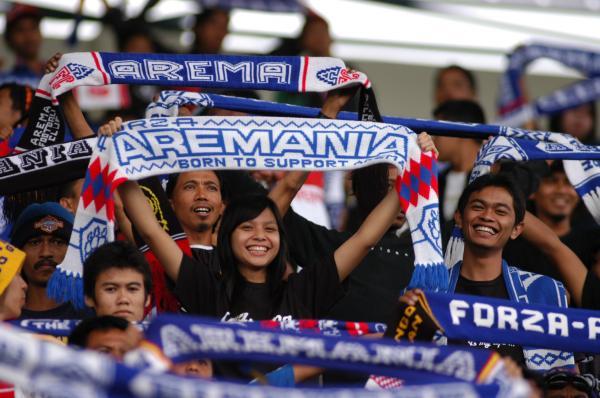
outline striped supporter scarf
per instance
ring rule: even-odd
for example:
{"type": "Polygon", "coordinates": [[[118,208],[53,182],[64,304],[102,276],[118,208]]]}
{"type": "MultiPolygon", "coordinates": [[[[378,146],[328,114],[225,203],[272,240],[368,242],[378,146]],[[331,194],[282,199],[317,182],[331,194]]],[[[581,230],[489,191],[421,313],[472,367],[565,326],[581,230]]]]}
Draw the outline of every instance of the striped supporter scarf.
{"type": "Polygon", "coordinates": [[[59,265],[48,286],[49,294],[59,301],[71,300],[78,306],[82,305],[82,265],[88,255],[98,246],[114,239],[114,206],[112,195],[117,186],[125,180],[138,180],[150,176],[202,169],[281,169],[322,170],[353,169],[383,162],[394,164],[400,171],[396,187],[401,205],[406,214],[413,238],[416,268],[410,285],[435,290],[447,287],[448,273],[443,263],[438,220],[436,159],[433,154],[421,152],[416,141],[416,134],[405,127],[371,122],[351,122],[331,120],[254,117],[181,117],[136,120],[125,123],[122,130],[110,138],[99,138],[88,167],[71,239],[64,261],[59,265]]]}
{"type": "Polygon", "coordinates": [[[500,93],[498,101],[499,115],[498,124],[513,126],[519,126],[528,121],[544,115],[549,115],[590,102],[598,100],[600,96],[600,52],[596,50],[588,50],[564,46],[550,45],[539,43],[534,43],[520,46],[508,56],[508,67],[501,80],[500,93]],[[580,72],[585,78],[568,86],[536,99],[528,103],[523,93],[523,80],[526,69],[530,63],[541,58],[547,58],[558,62],[565,66],[580,72]]]}
{"type": "Polygon", "coordinates": [[[447,381],[435,384],[407,386],[395,391],[370,391],[360,388],[278,388],[180,377],[115,362],[108,356],[93,352],[85,352],[34,338],[6,325],[0,325],[0,379],[31,391],[40,393],[47,397],[83,396],[92,398],[117,397],[163,398],[177,396],[186,397],[235,398],[249,397],[262,398],[290,396],[301,398],[309,397],[402,398],[498,397],[525,398],[529,392],[523,382],[508,380],[497,354],[468,348],[455,349],[422,345],[403,346],[392,343],[343,339],[317,336],[301,336],[294,334],[267,332],[241,326],[222,324],[195,318],[182,317],[162,318],[156,320],[152,334],[159,333],[155,344],[163,344],[165,351],[180,357],[196,358],[241,357],[241,351],[264,362],[289,358],[317,366],[325,364],[340,368],[374,368],[368,364],[378,363],[375,368],[400,373],[393,363],[398,363],[411,374],[426,373],[422,370],[437,372],[447,381]],[[300,343],[316,338],[310,347],[300,343]],[[205,345],[208,340],[216,344],[205,345]],[[270,347],[269,354],[263,351],[270,347]],[[224,338],[215,340],[216,335],[224,338]]]}

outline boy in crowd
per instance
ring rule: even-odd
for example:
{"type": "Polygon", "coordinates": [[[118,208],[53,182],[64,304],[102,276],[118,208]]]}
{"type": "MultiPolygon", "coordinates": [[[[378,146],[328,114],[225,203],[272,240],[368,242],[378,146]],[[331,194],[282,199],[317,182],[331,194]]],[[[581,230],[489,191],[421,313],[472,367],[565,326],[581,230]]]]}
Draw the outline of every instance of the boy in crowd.
{"type": "Polygon", "coordinates": [[[80,319],[85,317],[85,311],[78,311],[69,303],[58,303],[47,296],[47,284],[58,264],[62,262],[65,256],[74,218],[72,214],[55,202],[44,202],[46,203],[29,205],[21,214],[14,225],[11,237],[11,243],[25,252],[26,256],[22,271],[22,275],[29,285],[25,304],[20,318],[38,319],[42,318],[63,319],[80,319]]]}
{"type": "Polygon", "coordinates": [[[435,82],[434,101],[435,105],[439,105],[448,100],[468,100],[473,101],[477,99],[477,84],[474,74],[470,71],[457,65],[451,65],[437,71],[435,78],[435,82]]]}
{"type": "MultiPolygon", "coordinates": [[[[506,299],[513,301],[567,307],[566,291],[561,283],[547,276],[530,273],[508,265],[502,258],[504,248],[508,241],[516,238],[522,233],[531,243],[535,245],[555,263],[568,264],[578,260],[577,256],[559,240],[553,232],[539,220],[525,211],[525,198],[512,178],[504,172],[496,175],[488,174],[478,178],[467,187],[461,196],[455,216],[455,223],[462,231],[464,238],[464,252],[462,261],[452,265],[450,272],[449,292],[506,299]]],[[[503,355],[511,357],[518,363],[533,369],[543,370],[573,364],[573,357],[570,353],[528,348],[507,344],[493,344],[494,348],[503,355]]],[[[488,343],[468,342],[471,346],[486,346],[488,343]]]]}
{"type": "Polygon", "coordinates": [[[84,262],[84,272],[83,279],[85,300],[86,304],[94,309],[97,316],[109,315],[123,318],[131,322],[141,322],[145,316],[145,309],[150,304],[152,284],[150,269],[143,255],[133,246],[129,243],[124,241],[114,241],[103,245],[96,249],[84,262]]]}
{"type": "Polygon", "coordinates": [[[109,355],[118,361],[122,361],[125,354],[138,346],[142,338],[142,335],[138,328],[125,319],[120,317],[106,315],[86,319],[80,322],[71,333],[68,340],[70,345],[104,353],[109,355]]]}

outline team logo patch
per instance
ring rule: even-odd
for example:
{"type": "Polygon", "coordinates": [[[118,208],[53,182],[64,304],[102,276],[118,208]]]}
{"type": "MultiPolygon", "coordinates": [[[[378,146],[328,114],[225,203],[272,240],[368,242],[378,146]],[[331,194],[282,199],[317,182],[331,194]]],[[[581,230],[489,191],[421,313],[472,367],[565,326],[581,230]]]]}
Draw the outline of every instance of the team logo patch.
{"type": "Polygon", "coordinates": [[[71,83],[77,80],[83,79],[92,73],[93,69],[80,64],[74,63],[69,63],[58,71],[54,77],[50,82],[51,87],[55,90],[61,87],[65,83],[71,83]]]}
{"type": "Polygon", "coordinates": [[[340,67],[333,67],[324,69],[318,71],[316,75],[319,80],[333,87],[338,81],[338,77],[342,68],[340,67]]]}
{"type": "Polygon", "coordinates": [[[64,223],[56,218],[49,215],[34,223],[34,228],[43,232],[47,234],[50,234],[56,231],[56,230],[64,228],[64,223]]]}

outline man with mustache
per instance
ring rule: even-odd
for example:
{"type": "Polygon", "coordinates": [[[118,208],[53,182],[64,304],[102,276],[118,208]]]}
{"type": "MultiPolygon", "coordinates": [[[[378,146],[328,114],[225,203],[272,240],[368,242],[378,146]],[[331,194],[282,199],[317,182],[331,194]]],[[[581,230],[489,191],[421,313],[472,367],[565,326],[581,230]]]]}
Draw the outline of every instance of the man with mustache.
{"type": "Polygon", "coordinates": [[[26,319],[39,319],[43,318],[64,319],[80,319],[86,316],[84,311],[78,311],[69,303],[58,303],[48,297],[46,291],[48,282],[57,265],[63,261],[66,253],[74,219],[73,215],[57,203],[53,202],[47,202],[40,204],[31,204],[22,212],[15,223],[11,237],[11,243],[25,252],[26,256],[22,270],[22,276],[27,282],[29,287],[27,292],[25,305],[22,311],[21,318],[26,319]]]}

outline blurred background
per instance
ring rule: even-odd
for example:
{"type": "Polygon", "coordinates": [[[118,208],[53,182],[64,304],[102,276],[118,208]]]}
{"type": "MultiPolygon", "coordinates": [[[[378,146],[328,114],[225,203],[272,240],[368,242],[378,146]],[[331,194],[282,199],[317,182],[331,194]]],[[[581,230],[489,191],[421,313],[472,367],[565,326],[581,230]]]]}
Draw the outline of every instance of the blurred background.
{"type": "MultiPolygon", "coordinates": [[[[308,53],[314,55],[330,55],[344,59],[353,67],[367,73],[373,82],[381,110],[388,115],[429,118],[434,107],[433,90],[435,71],[441,67],[456,64],[473,71],[478,83],[478,95],[489,122],[495,119],[499,78],[506,66],[505,55],[517,46],[534,40],[552,43],[564,43],[582,48],[600,49],[600,0],[455,0],[441,1],[419,0],[372,0],[207,0],[20,0],[20,4],[37,6],[42,16],[41,29],[43,40],[39,57],[45,60],[55,52],[133,50],[123,45],[160,52],[212,52],[254,54],[277,54],[308,53]],[[196,14],[216,6],[231,9],[228,21],[210,21],[204,32],[197,32],[196,14]],[[208,37],[221,29],[224,22],[226,29],[220,48],[209,49],[196,42],[196,36],[208,37]],[[132,32],[144,32],[139,37],[153,40],[151,45],[131,41],[132,32]],[[308,33],[305,27],[306,15],[318,21],[308,33]],[[303,44],[293,40],[304,34],[303,44]]],[[[530,66],[526,83],[531,98],[551,92],[579,78],[577,73],[549,60],[538,60],[530,66]]],[[[16,60],[4,39],[0,44],[0,58],[3,70],[9,70],[16,60]]],[[[7,17],[16,2],[1,0],[0,5],[0,32],[5,30],[7,17]]],[[[273,99],[273,93],[259,93],[263,99],[273,99]]]]}

